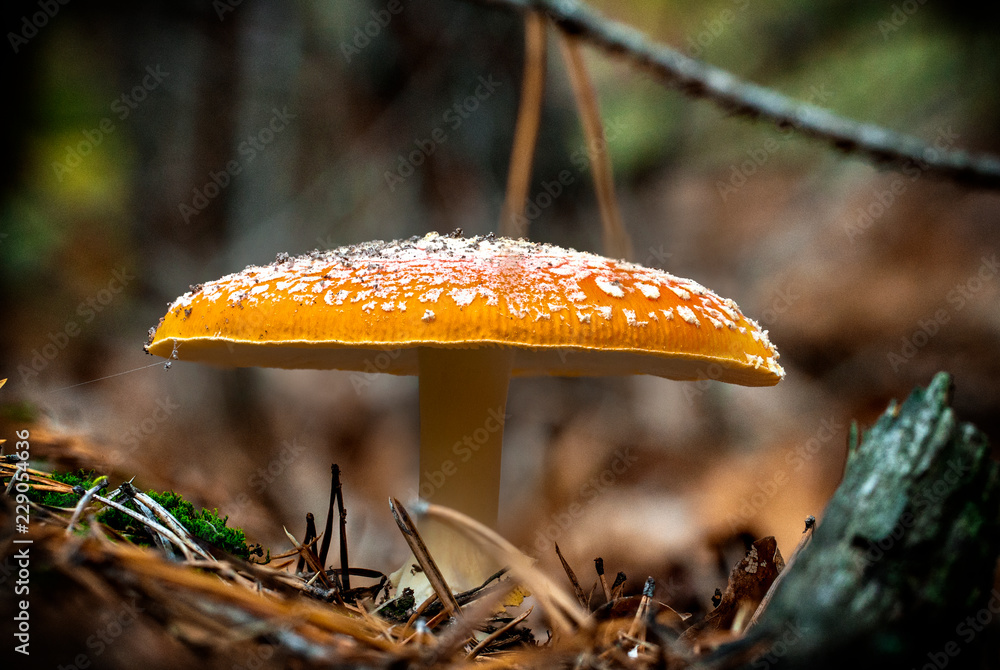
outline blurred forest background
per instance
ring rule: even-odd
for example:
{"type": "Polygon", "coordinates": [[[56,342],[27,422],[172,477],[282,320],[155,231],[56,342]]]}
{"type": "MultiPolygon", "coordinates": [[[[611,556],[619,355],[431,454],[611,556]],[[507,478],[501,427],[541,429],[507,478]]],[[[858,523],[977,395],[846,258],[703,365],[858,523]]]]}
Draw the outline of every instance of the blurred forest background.
{"type": "MultiPolygon", "coordinates": [[[[146,488],[175,489],[199,505],[218,508],[264,546],[284,550],[283,525],[301,537],[306,512],[325,509],[331,462],[343,467],[353,564],[390,571],[407,553],[386,506],[388,495],[410,498],[418,480],[416,378],[258,369],[229,371],[182,363],[95,380],[150,364],[141,346],[170,301],[193,285],[287,253],[462,228],[468,236],[497,230],[523,73],[523,21],[519,14],[455,0],[299,2],[217,0],[213,2],[72,2],[31,32],[40,2],[5,3],[3,26],[8,35],[0,267],[4,307],[0,329],[4,438],[26,422],[33,426],[33,452],[60,467],[88,465],[146,488]]],[[[819,514],[841,475],[850,420],[869,424],[888,404],[943,369],[955,375],[957,415],[1000,438],[999,195],[934,179],[916,166],[891,172],[765,123],[730,117],[708,102],[693,100],[589,46],[586,58],[599,95],[622,212],[635,249],[633,260],[689,277],[734,300],[769,329],[788,377],[775,388],[756,389],[650,378],[516,379],[510,387],[500,531],[554,568],[553,539],[589,587],[591,559],[603,555],[609,572],[626,571],[632,592],[651,574],[661,586],[657,596],[681,610],[701,611],[742,550],[741,533],[776,536],[787,557],[808,514],[819,514]]],[[[783,93],[950,148],[1000,153],[1000,19],[981,3],[601,0],[593,6],[674,47],[783,93]]],[[[571,89],[555,41],[550,40],[547,86],[530,198],[568,169],[574,181],[531,221],[530,238],[601,253],[600,220],[571,89]]]]}

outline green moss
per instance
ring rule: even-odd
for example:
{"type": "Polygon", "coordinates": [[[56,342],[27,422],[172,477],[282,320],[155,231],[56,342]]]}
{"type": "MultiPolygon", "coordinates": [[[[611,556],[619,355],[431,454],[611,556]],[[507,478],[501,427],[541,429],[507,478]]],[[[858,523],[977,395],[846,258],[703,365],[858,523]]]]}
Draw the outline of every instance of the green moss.
{"type": "MultiPolygon", "coordinates": [[[[243,529],[227,527],[228,516],[221,517],[217,509],[195,511],[194,505],[172,491],[162,492],[147,491],[146,493],[169,512],[193,535],[240,558],[249,559],[251,549],[247,544],[243,529]]],[[[136,520],[117,510],[108,508],[102,511],[98,516],[100,521],[128,535],[137,544],[150,545],[151,541],[149,534],[136,520]]]]}
{"type": "MultiPolygon", "coordinates": [[[[195,510],[194,505],[172,491],[163,492],[145,491],[149,496],[167,510],[194,536],[243,559],[249,559],[252,554],[261,556],[265,553],[259,545],[248,546],[243,529],[226,526],[229,516],[221,517],[217,509],[209,510],[205,509],[195,510]]],[[[101,510],[97,516],[98,520],[127,537],[130,541],[143,546],[152,546],[152,539],[145,527],[135,519],[115,509],[109,507],[101,510]]],[[[28,494],[32,502],[53,507],[76,507],[81,495],[75,492],[63,494],[37,490],[32,488],[28,494]]],[[[80,470],[75,472],[55,472],[48,474],[51,479],[76,487],[89,489],[96,485],[104,476],[91,471],[80,470]]],[[[126,503],[126,507],[138,511],[133,503],[126,503]]]]}
{"type": "MultiPolygon", "coordinates": [[[[45,491],[39,491],[32,487],[28,495],[33,502],[52,507],[75,507],[80,499],[80,494],[73,492],[63,494],[45,491]]],[[[51,479],[73,486],[79,486],[85,489],[92,488],[103,475],[98,475],[93,471],[80,470],[75,472],[56,472],[48,474],[51,479]]]]}

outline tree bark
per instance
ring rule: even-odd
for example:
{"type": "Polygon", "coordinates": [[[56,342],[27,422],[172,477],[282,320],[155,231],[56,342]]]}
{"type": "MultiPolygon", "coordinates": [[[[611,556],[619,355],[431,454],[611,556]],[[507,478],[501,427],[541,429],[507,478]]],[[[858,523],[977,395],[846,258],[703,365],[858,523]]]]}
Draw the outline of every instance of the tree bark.
{"type": "Polygon", "coordinates": [[[859,443],[856,425],[852,430],[844,478],[828,505],[809,545],[789,567],[761,618],[742,640],[719,649],[707,662],[712,667],[851,667],[861,663],[868,667],[982,667],[984,640],[995,635],[1000,595],[992,586],[1000,542],[1000,479],[985,436],[971,424],[958,422],[949,406],[951,377],[940,372],[926,389],[916,389],[901,407],[893,403],[859,443]]]}

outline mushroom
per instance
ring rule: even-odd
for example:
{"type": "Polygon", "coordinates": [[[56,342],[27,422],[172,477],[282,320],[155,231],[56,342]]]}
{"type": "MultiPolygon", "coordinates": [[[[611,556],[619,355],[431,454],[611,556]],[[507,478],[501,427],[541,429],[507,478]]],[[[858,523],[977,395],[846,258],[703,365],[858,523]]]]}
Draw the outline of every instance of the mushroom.
{"type": "MultiPolygon", "coordinates": [[[[697,283],[665,272],[570,249],[492,236],[463,238],[460,231],[447,237],[434,233],[402,241],[372,242],[294,257],[282,253],[271,266],[253,267],[198,286],[176,300],[150,336],[147,353],[222,366],[333,369],[419,376],[420,446],[420,495],[435,503],[451,507],[491,526],[496,524],[499,503],[501,448],[510,376],[549,375],[582,376],[649,374],[677,380],[713,379],[750,386],[774,385],[785,375],[765,331],[743,315],[732,300],[721,298],[697,283]]],[[[420,533],[451,588],[459,592],[480,585],[498,566],[443,526],[424,521],[420,533]]],[[[398,587],[413,586],[418,593],[428,593],[423,577],[402,569],[393,577],[398,587]]]]}

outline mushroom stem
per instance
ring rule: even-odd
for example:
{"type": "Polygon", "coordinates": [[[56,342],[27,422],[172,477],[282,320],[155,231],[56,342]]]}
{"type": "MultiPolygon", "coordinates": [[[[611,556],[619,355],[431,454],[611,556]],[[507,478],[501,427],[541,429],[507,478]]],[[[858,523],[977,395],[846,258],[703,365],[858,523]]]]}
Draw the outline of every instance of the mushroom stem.
{"type": "Polygon", "coordinates": [[[424,348],[419,349],[420,459],[420,496],[434,503],[453,508],[491,527],[495,526],[498,513],[502,442],[506,402],[510,373],[511,351],[495,347],[471,349],[424,348]]]}
{"type": "MultiPolygon", "coordinates": [[[[491,527],[496,526],[499,504],[502,440],[512,354],[510,350],[497,347],[466,349],[421,347],[419,351],[420,457],[420,496],[436,504],[452,508],[491,527]]],[[[477,587],[500,566],[492,559],[453,530],[433,519],[419,523],[419,530],[429,551],[452,589],[457,592],[477,587]]],[[[417,592],[417,586],[404,576],[399,588],[409,584],[417,592]]]]}

